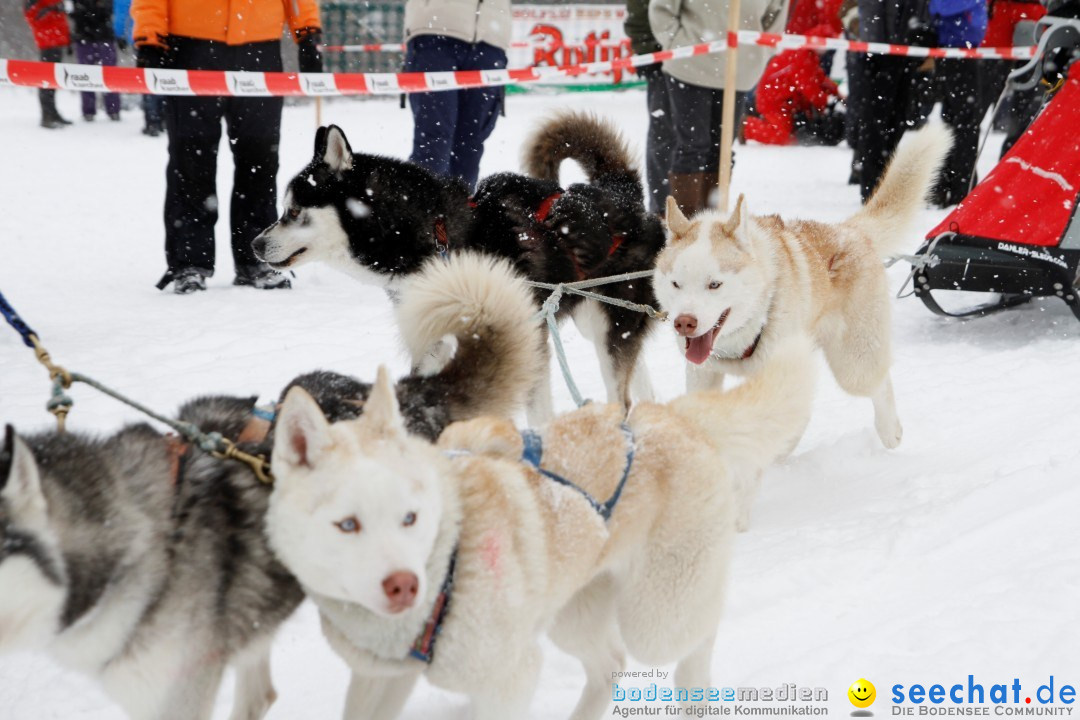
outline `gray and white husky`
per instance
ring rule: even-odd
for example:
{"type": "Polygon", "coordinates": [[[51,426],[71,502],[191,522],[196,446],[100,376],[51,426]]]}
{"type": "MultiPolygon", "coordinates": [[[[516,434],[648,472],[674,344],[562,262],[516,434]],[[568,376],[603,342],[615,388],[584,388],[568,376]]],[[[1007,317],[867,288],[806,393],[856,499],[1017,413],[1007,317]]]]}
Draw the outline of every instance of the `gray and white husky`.
{"type": "MultiPolygon", "coordinates": [[[[98,678],[109,695],[133,718],[177,719],[209,718],[225,665],[236,664],[237,696],[233,720],[261,718],[274,699],[269,667],[269,647],[275,629],[302,602],[302,589],[267,547],[262,525],[270,492],[246,466],[217,459],[191,446],[178,456],[175,442],[144,424],[127,427],[103,442],[77,434],[17,436],[10,425],[6,428],[0,470],[0,649],[45,649],[62,664],[98,678]]],[[[187,403],[179,417],[230,437],[239,437],[250,415],[255,399],[207,398],[187,403]]]]}
{"type": "MultiPolygon", "coordinates": [[[[44,649],[63,664],[97,678],[133,719],[202,720],[209,717],[225,666],[235,664],[238,684],[232,720],[259,720],[275,699],[268,660],[273,633],[303,599],[302,588],[269,548],[263,531],[269,502],[278,491],[260,483],[245,465],[217,459],[141,424],[127,427],[102,442],[78,434],[19,436],[8,425],[0,455],[0,650],[44,649]]],[[[397,384],[407,428],[421,437],[435,437],[447,423],[486,413],[508,414],[523,406],[539,369],[542,341],[529,290],[506,262],[463,253],[446,262],[435,262],[408,283],[398,310],[405,343],[418,369],[397,384]]],[[[255,399],[217,397],[194,400],[180,409],[180,419],[240,441],[252,452],[266,451],[272,439],[252,416],[255,399]]],[[[372,386],[331,372],[298,377],[291,385],[307,389],[330,416],[346,418],[363,415],[372,386]]]]}

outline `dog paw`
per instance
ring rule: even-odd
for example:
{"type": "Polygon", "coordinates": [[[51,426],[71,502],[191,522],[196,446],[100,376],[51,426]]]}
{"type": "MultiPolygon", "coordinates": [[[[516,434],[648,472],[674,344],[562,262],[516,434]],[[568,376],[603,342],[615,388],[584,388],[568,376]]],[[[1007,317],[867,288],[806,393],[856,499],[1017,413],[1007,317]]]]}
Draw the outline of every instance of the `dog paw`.
{"type": "Polygon", "coordinates": [[[898,419],[893,418],[891,422],[876,422],[875,425],[879,437],[886,448],[891,450],[896,448],[900,445],[903,434],[903,429],[898,419]]]}

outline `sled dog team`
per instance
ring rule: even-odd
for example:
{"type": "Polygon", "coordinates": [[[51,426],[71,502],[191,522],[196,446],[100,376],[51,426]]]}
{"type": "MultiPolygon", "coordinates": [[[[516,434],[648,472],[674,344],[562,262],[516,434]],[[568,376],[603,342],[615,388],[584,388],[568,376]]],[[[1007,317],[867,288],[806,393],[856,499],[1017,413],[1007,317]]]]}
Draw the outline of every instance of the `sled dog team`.
{"type": "Polygon", "coordinates": [[[921,206],[950,144],[947,131],[930,126],[903,143],[875,195],[855,216],[837,225],[753,215],[742,197],[731,214],[708,211],[687,219],[669,199],[665,223],[644,211],[641,183],[624,142],[611,126],[590,116],[567,113],[547,121],[527,144],[524,174],[492,175],[470,196],[465,186],[401,161],[353,152],[340,128],[319,129],[313,161],[288,185],[282,218],[254,241],[257,255],[279,269],[318,259],[388,291],[414,370],[395,382],[382,367],[372,384],[324,370],[298,377],[285,389],[272,424],[255,417],[253,397],[203,397],[183,405],[177,417],[272,457],[273,486],[262,485],[245,465],[218,459],[139,423],[102,440],[73,434],[20,436],[8,425],[0,451],[0,649],[37,648],[96,678],[130,717],[166,720],[209,719],[226,664],[236,667],[235,720],[259,720],[275,699],[268,658],[274,632],[307,596],[318,606],[325,638],[353,672],[343,716],[348,720],[390,720],[398,715],[418,678],[469,696],[477,720],[525,719],[540,672],[542,635],[581,661],[587,679],[572,720],[594,720],[608,713],[610,676],[631,657],[650,665],[676,663],[675,685],[707,687],[735,529],[745,529],[760,473],[795,447],[809,419],[815,369],[809,357],[819,347],[842,389],[872,399],[877,435],[891,449],[902,439],[890,379],[890,305],[881,258],[903,246],[907,223],[921,206]],[[535,315],[542,297],[525,280],[562,283],[655,268],[654,279],[601,286],[598,293],[666,309],[687,362],[687,395],[657,404],[639,352],[654,322],[641,314],[581,297],[565,297],[560,308],[595,345],[609,400],[556,416],[552,410],[547,339],[535,315]],[[566,158],[583,166],[589,182],[561,188],[557,171],[566,158]],[[507,418],[524,406],[532,430],[521,431],[507,418]],[[748,377],[733,389],[722,388],[727,373],[748,377]]]}

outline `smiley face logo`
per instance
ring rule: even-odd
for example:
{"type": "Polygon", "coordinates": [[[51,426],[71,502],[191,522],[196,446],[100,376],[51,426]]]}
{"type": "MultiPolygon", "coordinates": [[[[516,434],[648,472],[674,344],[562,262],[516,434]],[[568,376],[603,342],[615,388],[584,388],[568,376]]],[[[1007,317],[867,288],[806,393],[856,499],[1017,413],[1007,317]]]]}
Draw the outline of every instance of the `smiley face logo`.
{"type": "Polygon", "coordinates": [[[851,703],[857,708],[863,709],[872,705],[876,698],[876,690],[873,684],[865,679],[859,679],[848,688],[848,696],[851,703]]]}

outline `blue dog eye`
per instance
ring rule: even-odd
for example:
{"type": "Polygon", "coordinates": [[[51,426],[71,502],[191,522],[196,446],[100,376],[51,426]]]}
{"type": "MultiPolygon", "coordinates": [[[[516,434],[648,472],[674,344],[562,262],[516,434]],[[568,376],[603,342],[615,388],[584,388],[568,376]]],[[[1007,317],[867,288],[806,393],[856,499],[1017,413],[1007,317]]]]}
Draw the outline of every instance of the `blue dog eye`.
{"type": "Polygon", "coordinates": [[[362,527],[359,522],[353,515],[343,520],[334,523],[342,532],[349,533],[358,533],[362,527]]]}
{"type": "Polygon", "coordinates": [[[405,516],[402,523],[403,527],[409,527],[413,525],[417,521],[417,516],[415,512],[408,512],[405,516]]]}

